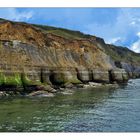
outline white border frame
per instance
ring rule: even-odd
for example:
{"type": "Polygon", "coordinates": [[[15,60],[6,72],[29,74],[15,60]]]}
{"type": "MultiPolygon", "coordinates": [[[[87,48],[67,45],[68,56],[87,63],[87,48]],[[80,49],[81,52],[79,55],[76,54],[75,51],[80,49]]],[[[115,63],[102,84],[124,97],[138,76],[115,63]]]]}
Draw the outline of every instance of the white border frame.
{"type": "MultiPolygon", "coordinates": [[[[106,7],[110,8],[115,7],[140,7],[140,0],[0,0],[0,7],[106,7]]],[[[130,140],[134,139],[135,140],[139,140],[139,133],[96,133],[53,133],[0,133],[0,139],[3,140],[13,140],[11,139],[18,140],[32,140],[30,139],[37,140],[47,140],[45,139],[52,140],[56,139],[59,140],[91,140],[95,139],[102,140],[100,139],[109,140],[116,140],[125,139],[130,140]]]]}
{"type": "Polygon", "coordinates": [[[0,7],[140,7],[140,0],[0,0],[0,7]]]}

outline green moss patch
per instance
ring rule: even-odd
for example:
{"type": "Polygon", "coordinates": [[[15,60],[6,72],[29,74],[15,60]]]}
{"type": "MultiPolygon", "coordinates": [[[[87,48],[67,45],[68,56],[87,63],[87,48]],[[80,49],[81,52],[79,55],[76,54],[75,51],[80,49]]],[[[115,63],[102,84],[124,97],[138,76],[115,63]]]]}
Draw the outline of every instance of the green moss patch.
{"type": "Polygon", "coordinates": [[[21,86],[22,84],[22,83],[21,79],[20,74],[15,74],[12,76],[7,76],[1,72],[0,73],[0,85],[8,85],[17,86],[21,86]]]}
{"type": "Polygon", "coordinates": [[[40,85],[41,85],[43,84],[39,81],[33,81],[30,79],[29,78],[26,74],[22,74],[21,76],[22,84],[25,86],[40,85]]]}
{"type": "Polygon", "coordinates": [[[5,80],[4,74],[0,72],[0,85],[3,85],[5,80]]]}
{"type": "Polygon", "coordinates": [[[76,84],[81,84],[82,82],[80,80],[76,79],[72,79],[68,80],[69,83],[76,84]]]}

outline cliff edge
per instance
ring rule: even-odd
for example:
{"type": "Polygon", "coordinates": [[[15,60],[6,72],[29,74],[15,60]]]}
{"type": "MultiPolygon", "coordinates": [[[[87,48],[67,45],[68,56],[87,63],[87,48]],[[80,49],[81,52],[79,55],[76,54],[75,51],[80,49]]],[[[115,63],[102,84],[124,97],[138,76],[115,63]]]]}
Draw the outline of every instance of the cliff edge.
{"type": "Polygon", "coordinates": [[[53,86],[55,85],[60,86],[66,86],[69,84],[76,84],[92,82],[106,83],[121,82],[126,82],[130,78],[136,78],[140,77],[140,54],[132,52],[129,49],[108,44],[105,43],[103,39],[91,35],[87,35],[82,33],[78,31],[72,31],[67,29],[57,28],[49,26],[38,25],[18,22],[9,21],[9,20],[0,19],[0,59],[1,57],[0,66],[0,86],[1,90],[2,90],[10,86],[15,87],[23,87],[24,89],[29,86],[36,87],[40,87],[48,85],[53,86]]]}

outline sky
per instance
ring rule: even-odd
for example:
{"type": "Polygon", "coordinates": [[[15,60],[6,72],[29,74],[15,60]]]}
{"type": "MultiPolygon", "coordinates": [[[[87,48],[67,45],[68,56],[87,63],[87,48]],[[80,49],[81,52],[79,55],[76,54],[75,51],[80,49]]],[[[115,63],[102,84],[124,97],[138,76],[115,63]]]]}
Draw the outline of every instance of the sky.
{"type": "Polygon", "coordinates": [[[80,31],[84,33],[94,35],[100,37],[104,39],[106,43],[114,44],[115,45],[127,47],[132,50],[138,53],[140,53],[140,8],[0,8],[0,18],[3,18],[15,21],[22,21],[30,23],[40,24],[53,26],[71,29],[80,31]]]}

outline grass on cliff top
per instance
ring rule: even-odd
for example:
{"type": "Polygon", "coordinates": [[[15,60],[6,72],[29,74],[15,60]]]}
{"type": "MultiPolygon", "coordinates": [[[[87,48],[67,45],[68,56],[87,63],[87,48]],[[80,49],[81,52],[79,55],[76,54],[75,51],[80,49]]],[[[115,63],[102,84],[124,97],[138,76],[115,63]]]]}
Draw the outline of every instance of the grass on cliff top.
{"type": "Polygon", "coordinates": [[[130,63],[134,63],[132,64],[139,65],[140,63],[140,54],[134,52],[125,47],[121,47],[112,45],[106,45],[104,48],[107,54],[110,55],[111,58],[116,61],[120,61],[130,63]]]}
{"type": "MultiPolygon", "coordinates": [[[[45,25],[34,24],[30,24],[30,25],[34,25],[33,26],[38,28],[40,29],[45,33],[51,33],[55,35],[63,37],[67,39],[76,39],[87,38],[91,36],[92,35],[85,34],[79,31],[75,31],[67,29],[56,27],[49,26],[45,25]]],[[[30,23],[22,22],[16,22],[10,21],[11,22],[14,24],[18,23],[21,24],[26,24],[26,25],[30,23]]],[[[0,18],[0,23],[2,23],[8,21],[10,20],[8,20],[0,18]]]]}
{"type": "Polygon", "coordinates": [[[47,32],[45,33],[51,33],[55,35],[56,35],[69,39],[76,39],[87,38],[91,36],[92,35],[85,34],[79,31],[75,31],[67,29],[56,27],[48,26],[44,25],[40,25],[32,24],[32,25],[41,29],[45,31],[47,32]]]}
{"type": "MultiPolygon", "coordinates": [[[[112,45],[105,44],[105,45],[103,45],[102,46],[105,50],[107,54],[111,56],[112,59],[116,61],[120,61],[128,63],[134,63],[135,65],[139,65],[140,63],[140,54],[134,52],[125,47],[121,47],[112,45]]],[[[92,35],[85,34],[79,31],[75,31],[66,29],[60,28],[49,26],[40,25],[36,25],[32,24],[35,26],[43,30],[45,30],[46,33],[50,33],[63,37],[67,39],[77,39],[86,38],[90,38],[92,35]]],[[[103,43],[104,44],[104,42],[104,41],[99,38],[97,39],[100,39],[99,42],[103,42],[103,43]]]]}
{"type": "MultiPolygon", "coordinates": [[[[132,51],[125,47],[119,47],[112,45],[105,44],[104,40],[100,38],[97,37],[96,39],[98,43],[100,43],[102,48],[104,48],[107,55],[108,53],[109,57],[110,55],[112,59],[116,61],[120,61],[124,62],[131,63],[138,65],[140,65],[140,54],[138,54],[132,51]]],[[[47,33],[51,33],[58,36],[68,39],[84,39],[82,38],[86,39],[94,36],[86,34],[85,34],[79,31],[75,31],[67,29],[56,27],[48,26],[44,25],[30,24],[31,25],[32,25],[38,29],[40,29],[42,32],[47,33]]],[[[0,19],[0,22],[4,22],[8,20],[0,19]]],[[[23,24],[27,24],[29,23],[21,22],[17,22],[23,24]]],[[[12,22],[15,23],[16,25],[16,22],[12,22]]]]}

